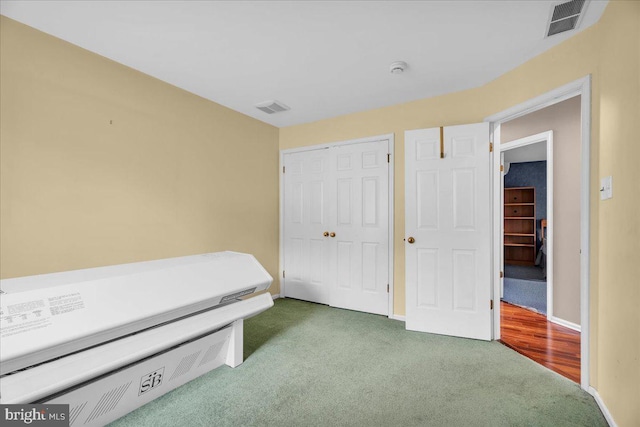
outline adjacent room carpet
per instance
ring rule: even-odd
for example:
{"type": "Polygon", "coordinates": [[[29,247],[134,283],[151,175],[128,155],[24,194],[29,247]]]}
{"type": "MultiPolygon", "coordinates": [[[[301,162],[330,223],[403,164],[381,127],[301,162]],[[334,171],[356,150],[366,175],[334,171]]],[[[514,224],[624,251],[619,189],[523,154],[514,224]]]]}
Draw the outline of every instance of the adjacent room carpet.
{"type": "Polygon", "coordinates": [[[607,426],[593,398],[576,384],[522,356],[497,342],[487,342],[406,331],[403,323],[380,316],[355,312],[289,299],[279,299],[273,308],[245,322],[245,363],[234,369],[221,367],[159,398],[113,423],[117,427],[136,426],[460,426],[607,426]]]}
{"type": "Polygon", "coordinates": [[[544,273],[543,269],[537,266],[506,265],[504,267],[504,273],[505,277],[519,279],[528,280],[532,280],[545,281],[544,273]]]}
{"type": "Polygon", "coordinates": [[[547,286],[546,282],[533,280],[516,279],[505,277],[503,281],[503,296],[502,300],[509,303],[534,310],[539,313],[546,314],[547,296],[547,286]]]}
{"type": "Polygon", "coordinates": [[[506,302],[530,309],[543,314],[546,314],[547,295],[546,282],[542,268],[534,266],[504,265],[503,297],[502,300],[506,302]]]}

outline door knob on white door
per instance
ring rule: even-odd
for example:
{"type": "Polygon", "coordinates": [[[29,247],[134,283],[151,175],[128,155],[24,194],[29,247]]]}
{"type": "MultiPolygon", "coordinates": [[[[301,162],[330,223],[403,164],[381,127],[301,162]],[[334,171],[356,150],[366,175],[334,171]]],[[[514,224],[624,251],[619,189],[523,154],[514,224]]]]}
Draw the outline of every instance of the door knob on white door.
{"type": "Polygon", "coordinates": [[[328,237],[329,236],[329,232],[325,231],[323,234],[324,237],[328,237]]]}
{"type": "Polygon", "coordinates": [[[409,237],[407,240],[408,243],[413,244],[415,241],[416,240],[412,237],[409,237]]]}
{"type": "Polygon", "coordinates": [[[333,237],[332,238],[336,236],[336,233],[335,232],[331,232],[329,235],[331,236],[329,237],[333,237]]]}

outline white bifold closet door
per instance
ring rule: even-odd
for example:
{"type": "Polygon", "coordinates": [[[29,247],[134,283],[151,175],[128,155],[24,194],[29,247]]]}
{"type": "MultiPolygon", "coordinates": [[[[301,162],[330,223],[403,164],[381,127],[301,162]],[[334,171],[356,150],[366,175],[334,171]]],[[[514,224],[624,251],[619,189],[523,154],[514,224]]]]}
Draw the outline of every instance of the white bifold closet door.
{"type": "Polygon", "coordinates": [[[386,315],[388,311],[389,233],[388,227],[389,213],[388,140],[339,145],[321,149],[288,153],[284,155],[284,196],[283,204],[285,296],[326,304],[337,307],[386,315]]]}
{"type": "Polygon", "coordinates": [[[456,336],[491,340],[491,206],[489,128],[488,123],[405,131],[405,199],[406,329],[456,336]]]}
{"type": "Polygon", "coordinates": [[[330,161],[327,149],[322,149],[288,154],[284,156],[284,250],[284,268],[285,296],[325,304],[329,303],[329,279],[332,266],[330,246],[330,240],[322,234],[329,231],[331,205],[335,203],[335,194],[331,194],[334,186],[330,181],[335,180],[329,171],[330,161]]]}

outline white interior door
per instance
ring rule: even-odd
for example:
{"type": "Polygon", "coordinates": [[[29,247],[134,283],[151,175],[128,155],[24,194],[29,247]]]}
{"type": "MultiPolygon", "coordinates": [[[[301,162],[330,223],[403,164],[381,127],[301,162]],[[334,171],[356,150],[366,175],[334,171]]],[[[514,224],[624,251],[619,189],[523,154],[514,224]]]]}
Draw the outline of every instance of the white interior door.
{"type": "Polygon", "coordinates": [[[491,293],[490,172],[489,123],[445,127],[441,137],[441,128],[406,131],[405,135],[406,261],[406,329],[487,340],[491,340],[491,293]]]}
{"type": "Polygon", "coordinates": [[[334,178],[327,150],[314,150],[284,155],[285,176],[284,185],[284,213],[283,223],[285,231],[284,236],[285,296],[325,304],[329,304],[329,282],[331,263],[330,259],[334,254],[328,237],[323,234],[329,231],[331,206],[335,203],[335,197],[332,193],[334,178]]]}
{"type": "Polygon", "coordinates": [[[335,273],[329,302],[332,306],[386,315],[388,314],[389,231],[388,226],[389,212],[388,140],[380,141],[336,146],[331,157],[335,161],[336,209],[332,212],[335,216],[332,229],[335,234],[332,243],[336,245],[335,273]]]}
{"type": "Polygon", "coordinates": [[[388,315],[389,305],[389,165],[388,161],[389,141],[385,140],[343,144],[325,148],[284,154],[283,237],[284,296],[321,303],[343,308],[379,314],[388,315]]]}

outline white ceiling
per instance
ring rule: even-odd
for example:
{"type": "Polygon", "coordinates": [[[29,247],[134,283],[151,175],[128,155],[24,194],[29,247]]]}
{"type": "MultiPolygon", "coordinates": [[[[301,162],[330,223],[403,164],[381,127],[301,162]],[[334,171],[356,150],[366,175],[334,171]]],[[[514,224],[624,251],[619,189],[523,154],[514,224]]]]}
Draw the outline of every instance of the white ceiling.
{"type": "Polygon", "coordinates": [[[279,127],[288,126],[429,97],[480,86],[592,25],[600,18],[607,1],[589,1],[580,28],[548,38],[544,37],[552,6],[563,1],[532,0],[474,1],[197,1],[4,1],[0,2],[0,13],[16,20],[240,112],[279,127]],[[253,104],[275,99],[291,107],[290,111],[269,115],[255,108],[253,104]],[[390,75],[389,64],[399,60],[407,61],[409,68],[401,75],[390,75]]]}
{"type": "Polygon", "coordinates": [[[505,151],[504,154],[504,163],[519,163],[526,162],[545,161],[547,160],[546,145],[546,141],[545,141],[505,151]]]}

